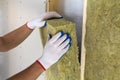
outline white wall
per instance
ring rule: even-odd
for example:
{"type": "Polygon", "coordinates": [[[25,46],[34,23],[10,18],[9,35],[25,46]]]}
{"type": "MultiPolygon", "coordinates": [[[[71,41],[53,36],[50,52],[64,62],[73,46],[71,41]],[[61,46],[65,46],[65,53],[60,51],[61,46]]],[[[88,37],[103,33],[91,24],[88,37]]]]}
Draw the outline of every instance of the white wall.
{"type": "MultiPolygon", "coordinates": [[[[24,69],[30,65],[37,59],[41,56],[42,50],[43,49],[42,46],[40,37],[38,29],[36,29],[23,43],[16,48],[8,52],[5,53],[7,54],[1,53],[0,56],[0,80],[4,80],[9,77],[15,74],[24,69]]],[[[41,14],[45,12],[45,0],[0,0],[0,36],[1,36],[19,27],[24,24],[28,21],[35,18],[40,16],[41,14]]]]}
{"type": "Polygon", "coordinates": [[[60,4],[59,5],[59,13],[61,14],[66,18],[71,21],[75,22],[77,26],[76,29],[77,30],[78,42],[79,47],[81,47],[81,42],[82,28],[82,24],[83,10],[83,0],[59,0],[60,4]]]}
{"type": "MultiPolygon", "coordinates": [[[[17,28],[22,25],[27,21],[32,19],[36,17],[39,17],[44,11],[45,13],[45,5],[44,1],[46,0],[0,0],[0,36],[1,36],[17,28]]],[[[42,46],[40,42],[41,41],[39,36],[39,31],[36,29],[23,43],[16,48],[8,52],[6,53],[8,54],[0,54],[0,80],[4,80],[14,74],[24,69],[30,65],[39,57],[40,57],[42,50],[42,46]]],[[[80,42],[81,36],[82,16],[83,0],[60,0],[60,8],[59,12],[66,18],[72,21],[76,22],[77,26],[77,32],[79,44],[80,47],[81,42],[81,40],[80,42]]],[[[42,78],[37,79],[40,80],[42,80],[42,78]]]]}

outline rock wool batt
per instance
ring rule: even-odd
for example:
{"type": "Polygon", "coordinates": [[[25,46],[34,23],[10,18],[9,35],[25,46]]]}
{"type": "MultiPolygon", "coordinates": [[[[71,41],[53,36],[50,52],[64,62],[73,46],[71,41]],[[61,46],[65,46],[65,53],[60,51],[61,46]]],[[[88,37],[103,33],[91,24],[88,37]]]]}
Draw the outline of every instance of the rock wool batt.
{"type": "Polygon", "coordinates": [[[48,20],[47,22],[47,26],[41,30],[41,33],[43,45],[45,45],[46,42],[48,37],[48,34],[50,34],[54,35],[60,31],[62,31],[66,33],[69,33],[72,39],[72,44],[68,52],[60,59],[58,63],[55,64],[50,68],[46,71],[46,80],[80,80],[80,66],[78,58],[79,51],[78,50],[76,35],[76,31],[75,24],[71,22],[64,19],[55,19],[51,20],[48,20]]]}
{"type": "Polygon", "coordinates": [[[86,52],[85,69],[85,80],[120,80],[120,0],[87,0],[87,18],[86,29],[85,44],[86,52]]]}

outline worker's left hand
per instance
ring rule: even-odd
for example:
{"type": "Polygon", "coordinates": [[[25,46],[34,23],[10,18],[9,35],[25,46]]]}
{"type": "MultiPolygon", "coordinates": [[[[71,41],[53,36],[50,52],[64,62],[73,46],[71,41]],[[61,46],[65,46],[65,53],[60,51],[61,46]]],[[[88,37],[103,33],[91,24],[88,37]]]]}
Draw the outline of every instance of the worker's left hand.
{"type": "Polygon", "coordinates": [[[43,14],[40,18],[32,20],[27,23],[28,28],[33,29],[42,27],[46,26],[46,21],[45,20],[52,18],[61,18],[62,16],[56,12],[47,12],[43,14]]]}

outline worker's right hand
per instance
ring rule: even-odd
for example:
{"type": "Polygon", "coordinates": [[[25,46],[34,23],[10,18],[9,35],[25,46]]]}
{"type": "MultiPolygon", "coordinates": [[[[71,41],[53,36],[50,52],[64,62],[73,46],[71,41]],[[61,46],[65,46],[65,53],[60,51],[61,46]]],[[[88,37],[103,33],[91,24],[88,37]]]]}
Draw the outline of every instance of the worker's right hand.
{"type": "Polygon", "coordinates": [[[42,57],[36,62],[39,62],[41,64],[44,70],[48,69],[48,68],[54,64],[67,52],[71,45],[70,46],[71,42],[71,39],[69,35],[67,34],[62,33],[64,32],[59,32],[59,33],[52,37],[46,44],[44,48],[42,57]]]}
{"type": "Polygon", "coordinates": [[[42,15],[41,16],[41,17],[30,21],[27,23],[27,27],[31,29],[39,28],[42,27],[46,26],[46,21],[45,20],[52,18],[61,18],[62,16],[55,12],[47,12],[42,15]]]}

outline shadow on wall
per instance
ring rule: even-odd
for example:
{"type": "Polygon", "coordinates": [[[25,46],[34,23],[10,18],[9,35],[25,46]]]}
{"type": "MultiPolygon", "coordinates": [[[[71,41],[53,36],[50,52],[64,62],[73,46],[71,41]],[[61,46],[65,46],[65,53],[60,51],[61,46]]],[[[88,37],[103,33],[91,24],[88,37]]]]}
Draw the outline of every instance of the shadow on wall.
{"type": "Polygon", "coordinates": [[[65,18],[76,23],[76,27],[77,33],[76,31],[77,35],[78,40],[77,38],[78,42],[79,50],[81,53],[81,45],[82,31],[82,25],[83,11],[83,0],[59,0],[59,3],[61,4],[57,4],[59,8],[58,12],[62,15],[64,16],[62,17],[66,17],[65,18]]]}

